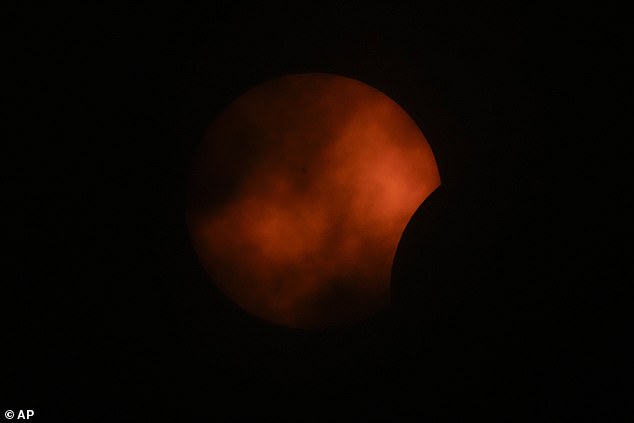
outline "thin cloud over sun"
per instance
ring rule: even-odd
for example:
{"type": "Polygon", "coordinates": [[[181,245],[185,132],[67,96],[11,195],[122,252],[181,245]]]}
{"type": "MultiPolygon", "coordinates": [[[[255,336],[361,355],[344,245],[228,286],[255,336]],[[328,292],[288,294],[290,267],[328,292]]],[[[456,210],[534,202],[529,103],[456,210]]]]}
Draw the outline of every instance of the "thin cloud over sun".
{"type": "Polygon", "coordinates": [[[323,328],[337,326],[366,318],[389,305],[392,260],[404,228],[416,209],[441,183],[432,151],[420,129],[401,107],[379,91],[353,79],[327,74],[300,74],[282,77],[257,86],[231,103],[211,124],[192,162],[187,211],[187,219],[193,244],[203,266],[221,291],[247,311],[273,323],[296,328],[323,328]]]}

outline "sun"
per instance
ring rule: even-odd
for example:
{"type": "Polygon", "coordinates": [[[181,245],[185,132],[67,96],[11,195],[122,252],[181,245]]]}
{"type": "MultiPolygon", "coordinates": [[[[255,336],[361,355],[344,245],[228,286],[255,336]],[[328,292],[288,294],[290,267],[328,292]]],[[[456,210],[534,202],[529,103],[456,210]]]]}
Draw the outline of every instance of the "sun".
{"type": "Polygon", "coordinates": [[[276,324],[307,329],[340,326],[366,318],[389,305],[392,261],[403,230],[416,209],[440,185],[440,178],[432,150],[418,126],[400,106],[380,91],[354,79],[328,74],[299,74],[282,77],[257,86],[236,99],[211,123],[192,162],[187,209],[187,219],[192,241],[201,263],[219,289],[248,312],[276,324]]]}

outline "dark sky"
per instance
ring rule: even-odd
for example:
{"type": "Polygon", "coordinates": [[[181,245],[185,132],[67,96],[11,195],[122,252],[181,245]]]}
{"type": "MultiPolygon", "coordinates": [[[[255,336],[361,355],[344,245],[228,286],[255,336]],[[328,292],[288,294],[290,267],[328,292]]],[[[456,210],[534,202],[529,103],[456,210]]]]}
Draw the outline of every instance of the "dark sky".
{"type": "Polygon", "coordinates": [[[3,168],[9,247],[3,287],[10,290],[3,298],[9,329],[3,336],[3,361],[9,365],[8,394],[0,399],[3,409],[34,409],[39,421],[225,421],[273,417],[279,420],[368,421],[473,420],[477,415],[488,420],[575,421],[574,416],[622,416],[626,385],[621,369],[625,354],[624,285],[632,276],[631,267],[620,267],[632,234],[626,199],[631,190],[631,166],[622,163],[631,128],[631,38],[624,11],[604,5],[585,8],[521,5],[484,8],[457,4],[398,7],[380,3],[330,9],[313,3],[292,7],[212,6],[203,8],[140,6],[118,9],[21,6],[3,15],[10,34],[3,39],[4,97],[10,109],[2,156],[9,164],[3,168]],[[244,314],[217,291],[194,256],[185,225],[186,174],[191,157],[208,124],[230,101],[256,84],[288,73],[327,72],[355,78],[384,92],[404,108],[423,131],[438,160],[443,185],[412,218],[396,255],[391,308],[370,321],[339,331],[303,332],[275,327],[244,314]]]}

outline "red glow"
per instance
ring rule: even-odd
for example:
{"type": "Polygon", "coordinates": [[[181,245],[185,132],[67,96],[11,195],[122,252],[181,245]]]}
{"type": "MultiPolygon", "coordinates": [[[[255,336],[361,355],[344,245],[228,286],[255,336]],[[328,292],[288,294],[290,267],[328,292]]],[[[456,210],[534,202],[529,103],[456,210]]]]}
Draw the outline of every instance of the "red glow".
{"type": "Polygon", "coordinates": [[[255,88],[237,99],[213,122],[193,163],[188,210],[188,222],[193,242],[202,264],[222,291],[246,310],[271,322],[298,328],[329,327],[365,318],[389,304],[391,263],[402,232],[417,207],[441,183],[432,150],[417,126],[399,106],[379,91],[352,79],[322,74],[303,74],[276,79],[255,88]]]}

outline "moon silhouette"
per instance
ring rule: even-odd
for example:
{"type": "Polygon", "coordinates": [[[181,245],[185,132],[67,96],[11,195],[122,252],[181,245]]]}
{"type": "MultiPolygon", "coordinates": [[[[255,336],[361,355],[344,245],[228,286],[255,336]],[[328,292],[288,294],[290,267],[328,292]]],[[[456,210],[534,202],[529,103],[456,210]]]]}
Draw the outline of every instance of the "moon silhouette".
{"type": "Polygon", "coordinates": [[[408,221],[424,199],[440,185],[440,178],[432,150],[420,129],[401,107],[381,92],[357,80],[335,75],[310,73],[286,76],[261,84],[237,98],[211,123],[192,161],[187,206],[187,221],[193,245],[203,267],[220,290],[247,312],[278,325],[304,329],[328,328],[349,324],[369,317],[389,305],[391,267],[398,242],[408,221]]]}

